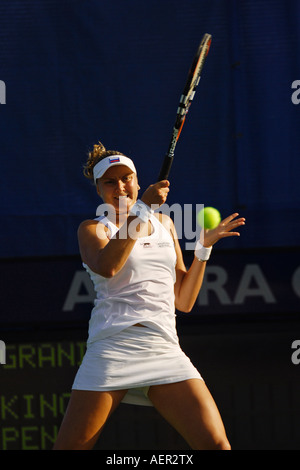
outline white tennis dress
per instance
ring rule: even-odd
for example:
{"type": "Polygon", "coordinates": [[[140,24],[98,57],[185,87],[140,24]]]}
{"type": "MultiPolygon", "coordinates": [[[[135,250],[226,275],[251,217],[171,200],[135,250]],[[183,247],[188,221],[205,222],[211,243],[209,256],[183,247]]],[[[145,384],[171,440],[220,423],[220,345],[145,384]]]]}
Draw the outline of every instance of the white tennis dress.
{"type": "MultiPolygon", "coordinates": [[[[151,385],[179,382],[191,378],[203,378],[180,347],[176,327],[174,288],[176,257],[174,242],[170,234],[153,214],[150,219],[152,230],[151,235],[137,240],[123,268],[113,278],[105,278],[91,271],[87,265],[83,264],[93,281],[96,297],[89,324],[89,332],[86,353],[74,381],[73,389],[82,390],[106,390],[129,389],[122,402],[135,404],[152,405],[146,394],[151,385]],[[133,326],[137,324],[143,325],[144,327],[133,326]]],[[[97,220],[109,228],[111,239],[119,229],[105,217],[99,217],[97,220]]]]}

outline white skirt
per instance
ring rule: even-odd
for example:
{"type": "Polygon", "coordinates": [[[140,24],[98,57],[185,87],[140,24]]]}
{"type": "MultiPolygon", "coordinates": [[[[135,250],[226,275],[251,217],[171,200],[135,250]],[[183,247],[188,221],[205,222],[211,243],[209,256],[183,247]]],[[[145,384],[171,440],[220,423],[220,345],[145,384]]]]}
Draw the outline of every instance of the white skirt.
{"type": "Polygon", "coordinates": [[[129,389],[122,401],[124,403],[153,406],[147,395],[149,387],[153,385],[173,383],[193,378],[203,379],[200,374],[178,344],[170,342],[158,332],[146,327],[132,326],[113,336],[89,344],[81,365],[76,375],[72,388],[76,390],[107,391],[129,389]]]}

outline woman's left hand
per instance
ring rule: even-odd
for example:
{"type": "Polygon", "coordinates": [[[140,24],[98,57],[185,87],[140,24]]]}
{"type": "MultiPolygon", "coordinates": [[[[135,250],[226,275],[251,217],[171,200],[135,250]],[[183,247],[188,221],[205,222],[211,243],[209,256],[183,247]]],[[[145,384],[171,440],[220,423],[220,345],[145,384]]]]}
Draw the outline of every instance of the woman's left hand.
{"type": "Polygon", "coordinates": [[[234,213],[221,221],[219,225],[214,229],[209,229],[211,230],[206,229],[202,230],[200,236],[200,240],[203,246],[208,247],[212,246],[218,241],[223,238],[234,236],[240,236],[240,232],[234,231],[239,227],[245,225],[245,218],[236,218],[240,215],[238,213],[234,213]]]}

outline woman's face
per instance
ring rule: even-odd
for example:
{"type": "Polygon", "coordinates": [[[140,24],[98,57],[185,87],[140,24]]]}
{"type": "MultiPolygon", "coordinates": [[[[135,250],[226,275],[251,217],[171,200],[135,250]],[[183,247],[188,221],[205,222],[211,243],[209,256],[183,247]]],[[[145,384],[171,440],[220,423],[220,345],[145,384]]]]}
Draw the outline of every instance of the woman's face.
{"type": "Polygon", "coordinates": [[[117,214],[122,214],[127,213],[137,200],[139,187],[136,174],[126,166],[122,165],[117,165],[108,169],[102,177],[97,180],[97,191],[104,203],[109,204],[113,206],[117,214]]]}

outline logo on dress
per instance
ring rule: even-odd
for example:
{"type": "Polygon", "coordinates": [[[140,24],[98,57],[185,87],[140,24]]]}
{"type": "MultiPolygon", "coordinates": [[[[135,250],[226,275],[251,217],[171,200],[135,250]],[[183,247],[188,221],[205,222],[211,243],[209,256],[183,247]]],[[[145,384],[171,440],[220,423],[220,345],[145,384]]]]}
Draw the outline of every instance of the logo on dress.
{"type": "Polygon", "coordinates": [[[158,246],[161,248],[167,247],[171,247],[172,245],[170,242],[166,241],[164,242],[158,242],[158,246]]]}
{"type": "Polygon", "coordinates": [[[151,248],[152,246],[150,242],[140,242],[140,245],[144,246],[142,247],[145,248],[151,248]]]}

